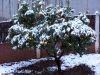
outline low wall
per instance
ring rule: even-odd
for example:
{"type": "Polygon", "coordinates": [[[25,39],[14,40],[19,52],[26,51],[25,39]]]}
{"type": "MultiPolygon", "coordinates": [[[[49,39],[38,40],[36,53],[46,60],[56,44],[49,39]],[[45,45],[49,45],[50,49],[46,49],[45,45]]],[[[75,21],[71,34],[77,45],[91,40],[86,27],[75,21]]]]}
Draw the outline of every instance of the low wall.
{"type": "MultiPolygon", "coordinates": [[[[36,56],[36,50],[28,49],[20,49],[22,50],[18,49],[20,50],[16,49],[18,50],[13,50],[11,45],[8,43],[2,43],[4,44],[0,44],[0,64],[4,63],[17,61],[26,60],[34,58],[38,58],[36,56]]],[[[46,50],[41,50],[40,55],[40,57],[44,57],[48,56],[48,54],[46,50]]],[[[87,52],[90,53],[96,52],[94,50],[94,44],[89,47],[87,52]]],[[[66,53],[65,52],[65,54],[66,54],[66,53]]]]}
{"type": "MultiPolygon", "coordinates": [[[[0,44],[0,64],[3,63],[11,62],[23,60],[27,60],[32,58],[36,58],[36,50],[28,49],[14,50],[12,50],[12,46],[8,43],[2,43],[4,44],[0,44]]],[[[47,56],[47,54],[46,50],[42,50],[41,53],[41,57],[43,57],[47,56]]]]}

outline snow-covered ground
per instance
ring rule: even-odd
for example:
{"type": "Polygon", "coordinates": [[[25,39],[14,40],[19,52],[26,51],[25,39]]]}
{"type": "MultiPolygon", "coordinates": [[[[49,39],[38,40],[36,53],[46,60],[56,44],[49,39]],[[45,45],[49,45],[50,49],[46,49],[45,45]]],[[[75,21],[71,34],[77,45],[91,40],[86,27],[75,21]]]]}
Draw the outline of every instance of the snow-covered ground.
{"type": "MultiPolygon", "coordinates": [[[[75,66],[75,65],[84,64],[88,65],[94,72],[95,70],[95,75],[100,75],[100,54],[88,54],[84,55],[81,57],[77,54],[78,55],[71,54],[70,55],[66,55],[61,58],[62,62],[63,60],[62,66],[62,70],[63,70],[67,68],[71,68],[75,66]]],[[[38,62],[42,60],[44,60],[44,61],[48,59],[46,58],[42,58],[40,59],[32,59],[28,61],[24,61],[9,63],[1,64],[0,67],[0,75],[2,75],[6,73],[8,73],[8,74],[13,72],[17,70],[15,69],[22,67],[37,63],[38,62]]],[[[54,68],[53,66],[52,69],[54,68]]],[[[30,71],[25,71],[28,72],[30,71]]]]}
{"type": "MultiPolygon", "coordinates": [[[[14,72],[19,68],[31,65],[32,64],[34,64],[42,60],[44,60],[44,61],[48,59],[46,58],[43,58],[39,59],[33,59],[26,61],[14,62],[1,64],[0,67],[0,75],[4,75],[2,74],[6,75],[4,74],[10,74],[14,72]]],[[[28,71],[27,70],[27,72],[28,72],[28,71]]]]}

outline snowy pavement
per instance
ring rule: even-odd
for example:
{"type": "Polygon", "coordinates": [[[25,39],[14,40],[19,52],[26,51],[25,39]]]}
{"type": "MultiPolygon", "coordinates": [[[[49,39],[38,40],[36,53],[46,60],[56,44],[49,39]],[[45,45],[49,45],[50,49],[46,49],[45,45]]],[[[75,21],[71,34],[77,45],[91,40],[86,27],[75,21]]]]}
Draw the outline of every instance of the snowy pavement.
{"type": "MultiPolygon", "coordinates": [[[[61,58],[62,62],[63,60],[62,66],[62,70],[66,69],[67,68],[71,68],[77,65],[81,64],[85,64],[89,66],[94,72],[95,70],[95,75],[100,75],[100,54],[88,54],[84,55],[81,57],[77,54],[78,55],[71,54],[70,55],[66,55],[61,58]]],[[[38,62],[42,60],[44,60],[44,61],[48,59],[46,58],[43,58],[39,59],[32,59],[28,61],[24,61],[9,63],[1,64],[0,67],[0,75],[2,75],[6,73],[6,74],[9,73],[7,74],[12,73],[15,71],[17,70],[15,69],[22,67],[37,63],[38,62]]]]}

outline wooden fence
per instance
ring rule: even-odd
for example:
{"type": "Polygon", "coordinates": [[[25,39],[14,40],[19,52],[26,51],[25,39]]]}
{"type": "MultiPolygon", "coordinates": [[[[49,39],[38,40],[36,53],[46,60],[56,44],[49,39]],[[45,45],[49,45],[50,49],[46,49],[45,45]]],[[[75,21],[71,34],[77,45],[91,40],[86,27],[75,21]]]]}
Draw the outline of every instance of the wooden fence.
{"type": "MultiPolygon", "coordinates": [[[[99,2],[100,4],[100,0],[70,0],[71,2],[70,3],[71,7],[75,9],[75,13],[76,15],[80,12],[84,12],[84,13],[88,11],[89,14],[94,14],[94,12],[98,10],[99,12],[100,10],[100,6],[99,2]]],[[[12,18],[12,16],[16,14],[18,10],[20,3],[19,1],[19,0],[4,0],[0,0],[0,18],[2,18],[2,20],[6,20],[10,18],[12,18]]],[[[45,3],[45,7],[51,4],[54,6],[65,6],[68,4],[65,2],[69,0],[43,0],[45,3]]],[[[27,1],[27,4],[28,2],[31,6],[33,4],[31,3],[35,0],[26,0],[25,1],[27,1]]],[[[20,0],[21,1],[23,1],[23,0],[20,0]]]]}
{"type": "MultiPolygon", "coordinates": [[[[15,15],[17,12],[20,5],[23,1],[23,0],[20,0],[20,3],[19,0],[0,0],[0,18],[2,18],[1,22],[3,20],[11,19],[13,15],[15,15]]],[[[49,5],[51,3],[53,5],[59,5],[57,4],[61,5],[62,1],[65,1],[63,0],[43,0],[45,3],[45,7],[49,5]]],[[[24,0],[25,1],[30,4],[28,5],[31,6],[32,6],[32,2],[35,0],[24,0]]]]}

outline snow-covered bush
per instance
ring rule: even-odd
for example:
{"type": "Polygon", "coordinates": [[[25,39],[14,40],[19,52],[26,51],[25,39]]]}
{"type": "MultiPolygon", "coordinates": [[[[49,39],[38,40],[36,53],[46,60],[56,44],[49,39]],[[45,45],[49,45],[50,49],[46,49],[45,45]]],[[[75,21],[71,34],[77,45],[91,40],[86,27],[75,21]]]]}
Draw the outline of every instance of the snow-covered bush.
{"type": "Polygon", "coordinates": [[[35,48],[45,49],[48,50],[49,55],[53,56],[55,58],[58,68],[59,71],[61,71],[60,59],[64,52],[70,50],[77,52],[81,54],[86,51],[87,46],[95,42],[95,36],[96,38],[95,31],[87,25],[89,25],[89,20],[86,16],[86,15],[81,13],[76,17],[71,16],[72,14],[72,10],[70,10],[69,12],[68,7],[60,8],[62,7],[54,7],[50,6],[45,9],[41,8],[43,7],[43,2],[39,1],[41,0],[36,0],[33,4],[32,10],[31,8],[30,10],[28,4],[24,3],[22,4],[16,17],[14,17],[14,19],[15,25],[9,28],[8,33],[7,39],[13,44],[13,48],[15,49],[20,48],[25,48],[27,47],[36,49],[35,48]]]}
{"type": "Polygon", "coordinates": [[[32,7],[30,9],[29,5],[25,2],[22,3],[19,9],[18,14],[16,14],[16,15],[13,20],[14,20],[14,22],[18,24],[19,22],[19,24],[23,24],[25,27],[29,28],[34,26],[37,25],[43,21],[44,21],[44,14],[41,9],[42,9],[42,4],[38,3],[41,2],[37,0],[37,1],[34,2],[32,7]],[[36,4],[37,4],[37,5],[36,6],[36,4]]]}

